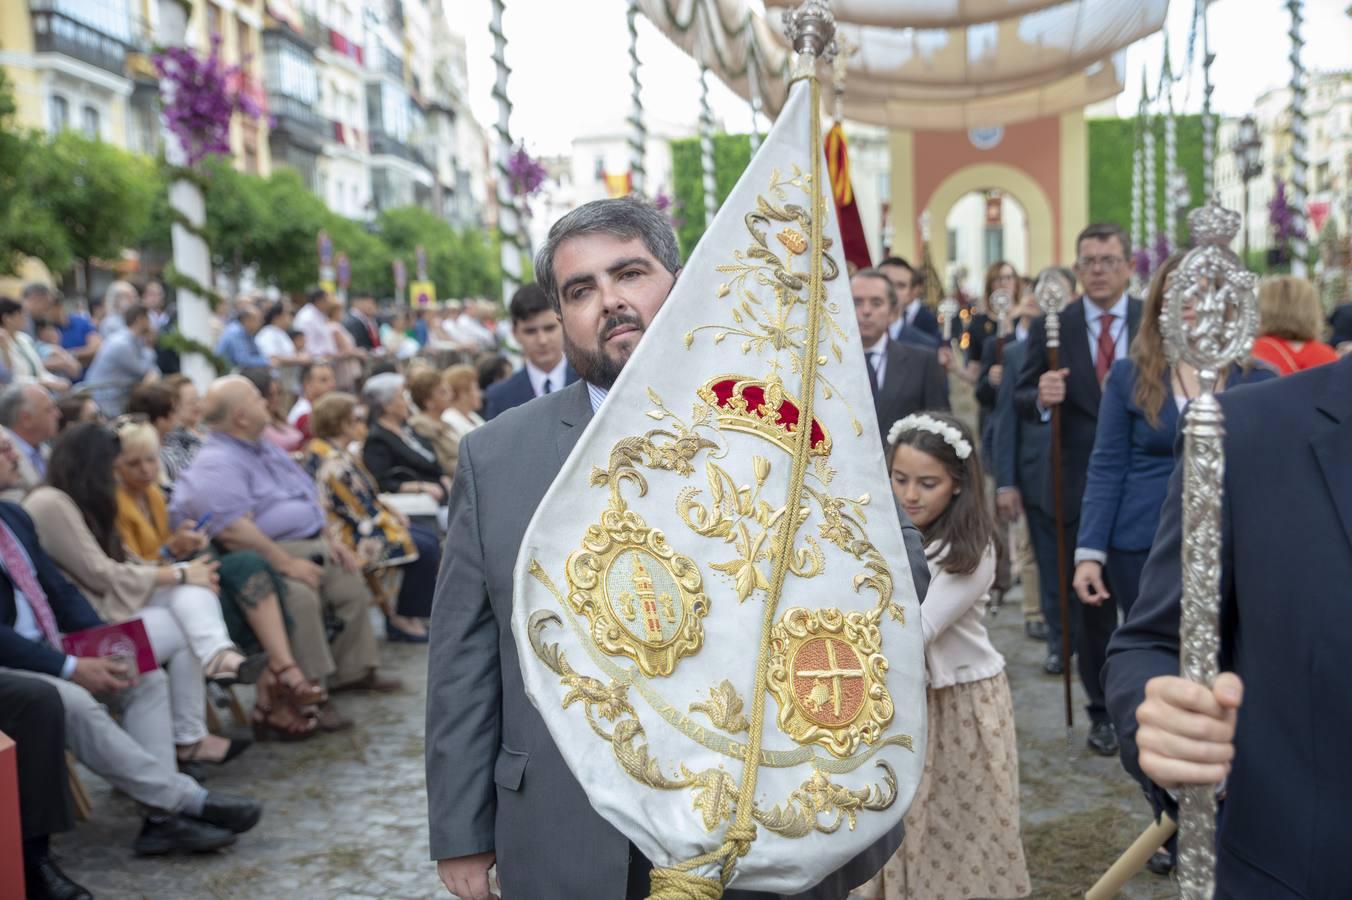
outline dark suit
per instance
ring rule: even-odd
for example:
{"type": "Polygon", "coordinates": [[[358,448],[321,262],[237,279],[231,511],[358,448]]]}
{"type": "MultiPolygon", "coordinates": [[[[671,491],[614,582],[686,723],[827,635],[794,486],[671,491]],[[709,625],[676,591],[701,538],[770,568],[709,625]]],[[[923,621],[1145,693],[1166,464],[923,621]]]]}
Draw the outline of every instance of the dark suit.
{"type": "MultiPolygon", "coordinates": [[[[525,404],[536,397],[528,372],[524,365],[509,378],[491,386],[485,391],[482,415],[486,422],[507,410],[525,404]]],[[[565,385],[551,385],[551,392],[555,392],[578,381],[578,376],[570,364],[565,364],[565,385]]]]}
{"type": "MultiPolygon", "coordinates": [[[[941,342],[936,320],[934,332],[907,323],[902,319],[889,326],[889,336],[892,341],[916,345],[924,348],[937,350],[941,342]]],[[[933,314],[929,313],[931,319],[933,314]]]]}
{"type": "MultiPolygon", "coordinates": [[[[559,900],[613,900],[646,895],[648,864],[623,836],[594,810],[524,690],[518,649],[511,627],[514,570],[520,543],[538,506],[593,415],[585,383],[577,383],[471,432],[462,442],[451,498],[449,532],[433,610],[429,659],[426,752],[431,855],[435,860],[495,850],[504,897],[559,900]]],[[[802,897],[838,900],[880,870],[900,842],[901,827],[802,897]]],[[[918,530],[904,521],[903,533],[920,597],[929,585],[918,530]]],[[[727,900],[767,899],[767,894],[729,890],[727,900]]]]}
{"type": "MultiPolygon", "coordinates": [[[[1235,671],[1245,683],[1235,740],[1235,754],[1218,828],[1216,898],[1343,898],[1352,882],[1352,824],[1352,779],[1348,775],[1345,748],[1352,744],[1352,667],[1352,611],[1347,588],[1352,582],[1352,357],[1275,381],[1227,390],[1220,398],[1226,417],[1224,501],[1221,520],[1221,669],[1235,671]]],[[[1182,529],[1180,469],[1175,469],[1136,605],[1112,641],[1104,676],[1110,710],[1120,733],[1123,765],[1141,781],[1158,806],[1173,806],[1166,794],[1143,777],[1137,762],[1135,713],[1150,677],[1178,674],[1182,529]]]]}
{"type": "MultiPolygon", "coordinates": [[[[32,520],[20,506],[8,502],[0,502],[0,518],[16,536],[31,560],[40,585],[45,593],[61,633],[69,633],[101,625],[102,621],[79,590],[63,575],[41,547],[32,520]]],[[[17,614],[13,583],[7,571],[0,567],[0,667],[26,670],[59,677],[67,655],[57,648],[22,637],[13,628],[17,614]]]]}
{"type": "Polygon", "coordinates": [[[372,328],[368,330],[366,322],[354,313],[348,313],[343,320],[342,325],[352,337],[357,348],[369,351],[374,350],[380,347],[379,336],[379,325],[373,322],[372,328]]]}
{"type": "MultiPolygon", "coordinates": [[[[1038,420],[1026,420],[1019,416],[1014,407],[1015,380],[1026,356],[1027,340],[1007,342],[1004,351],[1005,374],[997,391],[990,421],[992,468],[997,490],[1014,487],[1020,492],[1039,575],[1039,606],[1046,624],[1048,652],[1061,653],[1061,624],[1057,581],[1058,575],[1054,518],[1042,504],[1048,475],[1047,457],[1050,451],[1050,426],[1038,420]]],[[[1071,604],[1072,637],[1078,632],[1074,625],[1077,604],[1071,604]]]]}
{"type": "Polygon", "coordinates": [[[886,363],[875,401],[875,406],[880,432],[885,441],[888,431],[895,422],[909,414],[930,410],[946,410],[950,409],[947,376],[935,353],[910,344],[887,340],[886,363]]]}
{"type": "Polygon", "coordinates": [[[70,830],[74,824],[72,801],[65,763],[65,741],[64,710],[59,693],[54,686],[37,679],[0,672],[0,729],[15,742],[21,828],[25,840],[45,837],[70,830]]]}
{"type": "Polygon", "coordinates": [[[363,463],[376,480],[381,491],[395,494],[405,482],[427,482],[436,483],[444,475],[430,446],[410,429],[407,433],[410,440],[417,441],[427,452],[426,456],[420,454],[398,435],[381,425],[372,423],[363,448],[363,463]]]}
{"type": "MultiPolygon", "coordinates": [[[[1060,317],[1060,345],[1058,367],[1070,369],[1061,415],[1062,509],[1065,532],[1067,586],[1073,576],[1073,551],[1077,544],[1078,522],[1090,456],[1094,445],[1102,393],[1096,374],[1084,304],[1089,301],[1080,299],[1066,306],[1060,317]]],[[[1100,676],[1108,641],[1117,624],[1118,612],[1115,598],[1111,597],[1098,606],[1081,605],[1073,595],[1069,600],[1079,611],[1071,616],[1080,623],[1077,644],[1079,674],[1089,699],[1088,712],[1094,723],[1107,719],[1100,676]]],[[[1038,421],[1042,418],[1037,406],[1038,380],[1049,368],[1046,340],[1045,316],[1034,321],[1027,342],[1027,355],[1020,370],[1015,391],[1015,406],[1024,419],[1038,421]]],[[[1141,300],[1128,298],[1126,347],[1138,331],[1142,308],[1141,300]]],[[[1048,476],[1041,506],[1054,516],[1050,454],[1047,458],[1048,476]]],[[[1117,359],[1127,355],[1119,348],[1117,359]]]]}

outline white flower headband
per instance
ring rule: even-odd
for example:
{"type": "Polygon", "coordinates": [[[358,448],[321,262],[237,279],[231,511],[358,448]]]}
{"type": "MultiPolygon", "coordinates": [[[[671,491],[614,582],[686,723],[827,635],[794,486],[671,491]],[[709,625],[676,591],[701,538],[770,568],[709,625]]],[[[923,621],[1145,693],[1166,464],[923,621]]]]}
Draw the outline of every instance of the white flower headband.
{"type": "Polygon", "coordinates": [[[889,445],[895,444],[904,432],[915,430],[929,432],[942,438],[953,450],[960,460],[966,460],[972,452],[972,447],[957,428],[927,415],[921,414],[912,414],[894,423],[887,435],[887,441],[889,445]]]}

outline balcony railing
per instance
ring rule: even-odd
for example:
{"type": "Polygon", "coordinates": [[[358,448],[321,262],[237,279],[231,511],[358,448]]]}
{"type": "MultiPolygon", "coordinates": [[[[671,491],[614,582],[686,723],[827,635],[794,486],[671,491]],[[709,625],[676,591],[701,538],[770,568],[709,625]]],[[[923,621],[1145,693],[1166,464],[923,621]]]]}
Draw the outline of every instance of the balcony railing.
{"type": "Polygon", "coordinates": [[[69,56],[118,75],[123,75],[127,46],[122,40],[68,16],[47,3],[35,2],[31,10],[36,51],[55,53],[69,56]]]}
{"type": "Polygon", "coordinates": [[[290,96],[269,92],[268,97],[269,110],[275,121],[272,131],[297,138],[306,146],[318,147],[330,133],[331,129],[329,122],[315,111],[314,105],[290,96]]]}
{"type": "Polygon", "coordinates": [[[430,165],[425,155],[417,148],[383,132],[373,131],[369,134],[370,150],[373,155],[390,155],[429,169],[430,165]]]}

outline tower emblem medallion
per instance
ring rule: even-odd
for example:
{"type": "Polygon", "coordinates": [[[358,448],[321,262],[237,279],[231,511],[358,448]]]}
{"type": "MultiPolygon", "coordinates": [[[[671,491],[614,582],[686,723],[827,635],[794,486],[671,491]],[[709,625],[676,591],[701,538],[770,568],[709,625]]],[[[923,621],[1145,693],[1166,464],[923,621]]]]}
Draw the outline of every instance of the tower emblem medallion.
{"type": "Polygon", "coordinates": [[[600,523],[588,527],[582,547],[567,559],[568,601],[574,610],[588,619],[595,644],[606,654],[634,659],[644,676],[669,676],[680,658],[697,653],[703,642],[702,620],[709,610],[709,600],[703,590],[702,578],[694,561],[671,550],[661,531],[649,528],[636,511],[611,507],[603,512],[600,523]]]}

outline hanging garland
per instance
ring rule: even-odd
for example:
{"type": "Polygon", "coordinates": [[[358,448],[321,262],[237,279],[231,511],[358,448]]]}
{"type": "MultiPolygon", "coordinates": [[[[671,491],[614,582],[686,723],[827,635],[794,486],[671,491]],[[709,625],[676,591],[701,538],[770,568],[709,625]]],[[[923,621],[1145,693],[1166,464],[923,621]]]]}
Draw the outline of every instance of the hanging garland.
{"type": "Polygon", "coordinates": [[[165,284],[176,289],[180,289],[189,291],[204,299],[214,313],[228,302],[224,296],[192,277],[178,270],[173,264],[169,262],[163,271],[162,278],[165,284]]]}
{"type": "Polygon", "coordinates": [[[202,343],[186,336],[175,328],[166,331],[158,335],[157,344],[161,348],[177,352],[180,356],[192,353],[200,354],[215,370],[218,376],[228,374],[231,370],[231,365],[227,360],[215,353],[213,349],[202,343]]]}

